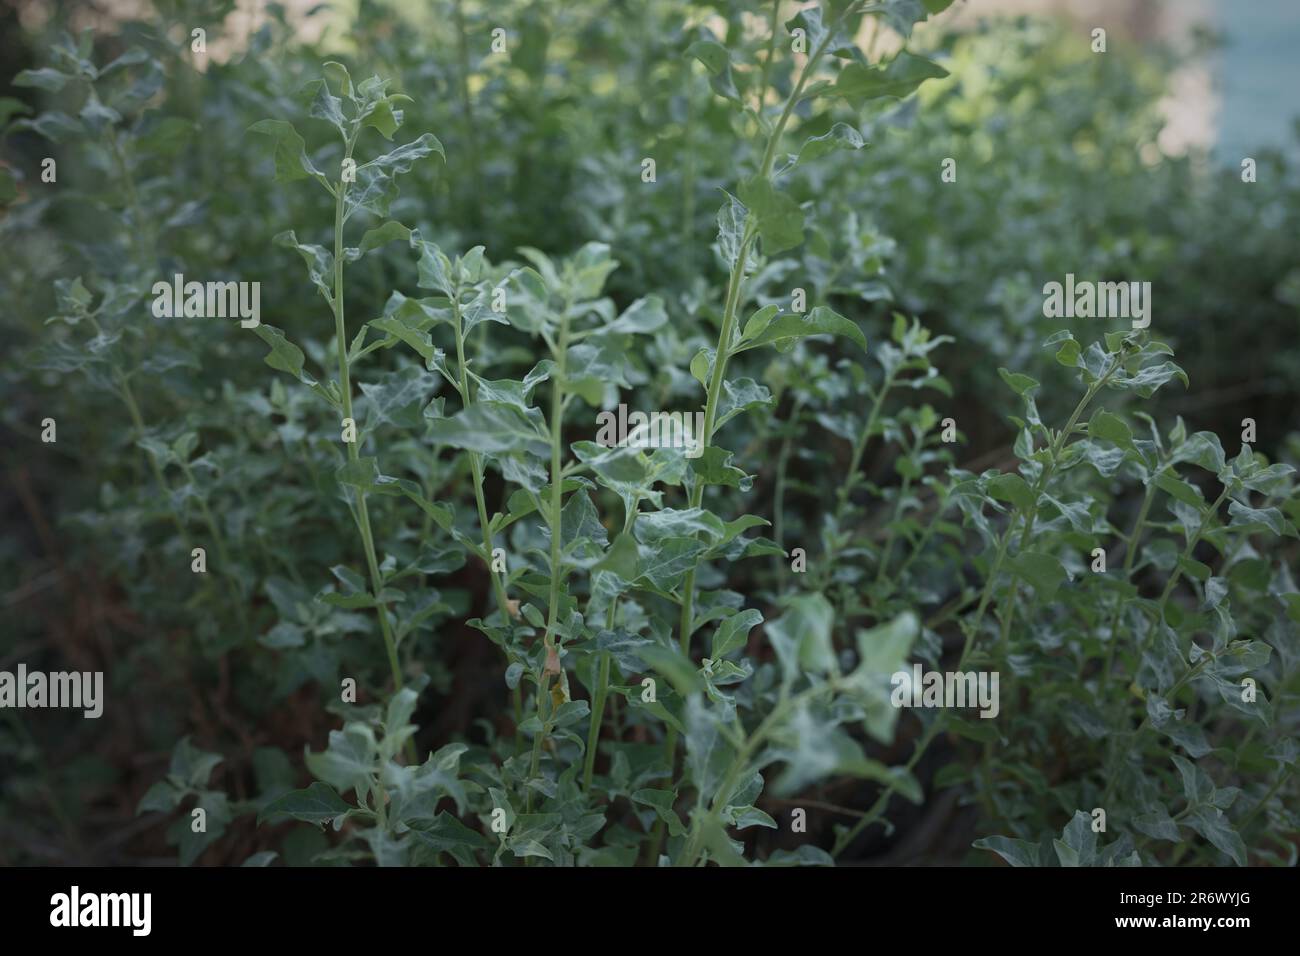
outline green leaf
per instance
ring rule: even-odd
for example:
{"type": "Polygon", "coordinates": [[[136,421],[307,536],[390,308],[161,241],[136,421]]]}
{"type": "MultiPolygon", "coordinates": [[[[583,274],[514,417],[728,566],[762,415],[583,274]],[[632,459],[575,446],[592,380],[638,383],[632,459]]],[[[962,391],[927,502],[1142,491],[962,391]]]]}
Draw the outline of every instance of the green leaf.
{"type": "Polygon", "coordinates": [[[692,358],[689,367],[692,376],[702,385],[708,388],[713,362],[713,351],[705,347],[701,347],[692,358]]]}
{"type": "Polygon", "coordinates": [[[811,335],[826,334],[844,336],[850,339],[862,349],[867,351],[867,339],[855,323],[824,306],[817,306],[805,316],[794,314],[783,314],[768,324],[753,339],[743,338],[734,351],[739,352],[773,343],[780,351],[790,351],[798,339],[811,335]]]}
{"type": "Polygon", "coordinates": [[[675,791],[643,788],[633,792],[630,796],[633,803],[637,803],[652,807],[659,818],[667,824],[669,836],[680,836],[686,833],[686,829],[674,808],[677,795],[675,791]]]}
{"type": "Polygon", "coordinates": [[[1028,392],[1039,387],[1040,383],[1036,380],[1026,375],[1011,372],[1005,368],[999,367],[998,372],[1003,381],[1018,394],[1023,396],[1028,392]]]}
{"type": "Polygon", "coordinates": [[[1060,586],[1068,577],[1068,573],[1057,558],[1047,553],[1035,551],[1024,551],[1008,559],[1007,563],[1012,572],[1031,585],[1040,601],[1051,601],[1060,586]]]}
{"type": "Polygon", "coordinates": [[[19,87],[38,88],[47,92],[56,93],[63,89],[66,84],[79,78],[75,76],[47,67],[33,70],[29,69],[20,71],[12,80],[12,86],[19,87]]]}
{"type": "Polygon", "coordinates": [[[1081,810],[1076,810],[1074,815],[1063,831],[1061,839],[1054,841],[1055,847],[1063,865],[1089,867],[1097,864],[1097,834],[1093,829],[1090,815],[1081,810]]]}
{"type": "Polygon", "coordinates": [[[818,136],[810,137],[802,146],[795,161],[787,170],[808,163],[829,153],[842,150],[857,151],[868,145],[859,131],[846,123],[835,122],[829,131],[818,136]]]}
{"type": "Polygon", "coordinates": [[[1189,804],[1196,805],[1210,802],[1215,789],[1213,782],[1200,766],[1178,755],[1173,755],[1172,760],[1179,771],[1183,782],[1184,795],[1189,804]]]}
{"type": "MultiPolygon", "coordinates": [[[[432,134],[426,133],[415,140],[398,147],[357,167],[355,186],[346,193],[346,204],[350,214],[358,208],[365,209],[378,216],[388,217],[390,205],[400,195],[395,178],[409,172],[416,162],[436,153],[445,161],[445,153],[441,144],[432,134]]],[[[411,242],[417,241],[413,232],[411,242]]]]}
{"type": "Polygon", "coordinates": [[[326,80],[331,82],[340,95],[351,97],[353,93],[353,86],[350,74],[346,66],[336,61],[327,61],[322,64],[322,72],[326,80]]]}
{"type": "Polygon", "coordinates": [[[332,289],[334,264],[333,255],[321,246],[314,244],[304,244],[299,242],[293,229],[276,234],[273,241],[276,245],[296,250],[304,261],[310,279],[331,306],[334,299],[332,289]]]}
{"type": "Polygon", "coordinates": [[[309,771],[317,778],[329,784],[337,791],[355,790],[359,798],[369,791],[372,775],[378,770],[378,746],[373,733],[366,725],[354,722],[348,724],[341,730],[330,731],[328,748],[322,753],[305,752],[304,760],[309,771]]]}
{"type": "Polygon", "coordinates": [[[643,334],[656,331],[664,326],[669,320],[662,300],[655,295],[636,299],[613,323],[598,331],[602,334],[643,334]]]}
{"type": "Polygon", "coordinates": [[[1181,835],[1176,824],[1163,807],[1158,807],[1152,811],[1136,816],[1133,821],[1134,827],[1140,832],[1155,839],[1177,843],[1181,842],[1181,835]]]}
{"type": "Polygon", "coordinates": [[[638,576],[639,548],[632,534],[619,534],[615,539],[603,558],[593,566],[592,571],[606,571],[625,581],[634,581],[638,576]]]}
{"type": "Polygon", "coordinates": [[[1081,350],[1078,342],[1070,337],[1062,343],[1055,356],[1058,363],[1069,368],[1077,368],[1081,366],[1081,350]]]}
{"type": "Polygon", "coordinates": [[[275,326],[262,323],[252,330],[261,340],[270,346],[270,355],[266,356],[265,361],[271,367],[295,377],[336,407],[339,401],[302,368],[305,358],[302,350],[287,339],[284,333],[275,326]]]}
{"type": "Polygon", "coordinates": [[[1229,502],[1228,510],[1231,517],[1229,527],[1239,529],[1248,533],[1257,533],[1267,530],[1278,536],[1286,535],[1295,536],[1295,531],[1289,527],[1281,512],[1276,508],[1254,509],[1235,500],[1229,502]]]}
{"type": "Polygon", "coordinates": [[[524,451],[542,458],[549,457],[549,439],[535,421],[513,406],[497,402],[478,402],[454,416],[433,421],[429,427],[430,440],[455,447],[491,454],[524,451]]]}
{"type": "Polygon", "coordinates": [[[947,70],[925,58],[902,50],[885,68],[875,68],[856,62],[850,63],[843,68],[832,86],[827,91],[828,95],[842,97],[859,107],[873,99],[881,97],[903,98],[911,94],[926,80],[943,78],[949,75],[947,70]]]}
{"type": "Polygon", "coordinates": [[[745,412],[769,408],[775,403],[770,391],[766,386],[760,385],[750,378],[742,378],[734,381],[724,380],[722,384],[722,394],[718,404],[717,419],[714,424],[715,431],[734,417],[745,412]]]}
{"type": "Polygon", "coordinates": [[[466,826],[450,813],[442,811],[431,820],[414,821],[410,824],[412,836],[416,841],[434,851],[451,853],[463,865],[475,865],[475,860],[471,851],[491,849],[492,844],[484,835],[466,826]]]}
{"type": "Polygon", "coordinates": [[[755,217],[764,252],[769,257],[799,245],[803,242],[803,212],[798,203],[788,195],[778,192],[770,180],[763,176],[754,176],[742,182],[739,189],[740,199],[755,217]]]}
{"type": "Polygon", "coordinates": [[[718,238],[719,248],[725,265],[728,270],[733,270],[736,266],[745,232],[746,222],[749,212],[745,206],[739,199],[724,191],[725,201],[718,214],[719,233],[718,238]]]}
{"type": "Polygon", "coordinates": [[[408,242],[412,231],[398,221],[390,220],[375,228],[368,230],[364,233],[359,247],[344,249],[344,258],[348,261],[354,261],[361,258],[368,252],[395,241],[408,242]]]}
{"type": "Polygon", "coordinates": [[[192,790],[198,790],[207,786],[212,772],[224,759],[220,754],[202,751],[193,745],[190,736],[185,736],[177,743],[171,756],[168,775],[177,786],[192,790]]]}
{"type": "Polygon", "coordinates": [[[763,621],[762,613],[753,608],[742,610],[730,616],[719,624],[712,638],[710,657],[715,660],[721,659],[732,650],[745,644],[749,631],[763,621]]]}
{"type": "MultiPolygon", "coordinates": [[[[768,623],[766,630],[775,646],[788,645],[797,649],[797,665],[805,670],[825,674],[836,670],[836,663],[832,639],[834,608],[820,592],[795,595],[785,603],[785,613],[779,618],[768,623]]],[[[782,662],[789,668],[794,662],[782,662]]]]}
{"type": "Polygon", "coordinates": [[[687,700],[685,719],[687,731],[685,736],[686,750],[686,764],[696,789],[700,794],[711,794],[719,788],[734,757],[733,749],[721,732],[722,718],[719,709],[706,704],[698,694],[692,694],[687,700]]]}
{"type": "Polygon", "coordinates": [[[974,841],[972,845],[975,849],[989,850],[996,853],[1014,867],[1034,867],[1038,865],[1038,849],[1036,845],[1023,840],[1009,838],[1001,836],[992,836],[974,841]]]}
{"type": "Polygon", "coordinates": [[[855,636],[860,662],[845,682],[864,708],[864,727],[871,736],[881,743],[893,743],[894,732],[900,711],[892,702],[892,676],[904,668],[920,630],[920,620],[914,612],[906,611],[889,621],[867,630],[859,630],[855,636]]]}
{"type": "Polygon", "coordinates": [[[249,127],[247,131],[270,138],[274,145],[275,178],[276,182],[289,182],[310,177],[324,178],[312,163],[305,152],[305,142],[290,122],[265,118],[249,127]]]}
{"type": "Polygon", "coordinates": [[[161,812],[168,813],[175,809],[185,794],[185,790],[177,788],[171,781],[161,780],[151,785],[139,802],[136,811],[137,815],[147,812],[161,812]]]}
{"type": "Polygon", "coordinates": [[[1236,865],[1244,867],[1248,862],[1247,849],[1243,840],[1219,808],[1201,805],[1196,807],[1181,821],[1208,840],[1211,844],[1231,858],[1236,865]]]}
{"type": "Polygon", "coordinates": [[[341,798],[333,788],[317,780],[305,789],[291,791],[265,805],[259,813],[257,823],[270,822],[286,817],[323,826],[327,822],[354,809],[341,798]]]}
{"type": "Polygon", "coordinates": [[[1133,448],[1133,441],[1131,429],[1120,417],[1103,409],[1098,409],[1093,415],[1088,424],[1088,434],[1090,438],[1108,441],[1125,448],[1133,448]]]}
{"type": "Polygon", "coordinates": [[[741,103],[739,94],[734,84],[729,53],[723,46],[714,40],[702,39],[694,42],[687,48],[686,55],[694,58],[704,65],[709,74],[711,88],[717,95],[737,103],[741,103]]]}
{"type": "Polygon", "coordinates": [[[653,669],[666,677],[680,695],[685,696],[698,691],[701,682],[693,664],[676,648],[671,648],[658,644],[642,644],[633,649],[633,653],[653,669]]]}
{"type": "Polygon", "coordinates": [[[989,494],[996,499],[1012,503],[1015,507],[1023,513],[1029,511],[1035,503],[1035,496],[1033,491],[1020,475],[1016,473],[1004,473],[996,476],[988,481],[987,486],[989,494]]]}
{"type": "Polygon", "coordinates": [[[776,304],[769,304],[751,314],[743,327],[742,339],[753,339],[760,335],[771,323],[781,311],[781,307],[776,304]]]}
{"type": "Polygon", "coordinates": [[[1198,488],[1175,476],[1171,471],[1163,470],[1154,478],[1156,486],[1178,500],[1190,505],[1199,511],[1204,511],[1207,505],[1198,488]]]}
{"type": "Polygon", "coordinates": [[[387,140],[391,140],[401,124],[402,111],[393,109],[393,104],[404,98],[390,96],[375,101],[365,113],[359,124],[361,128],[374,128],[387,140]]]}
{"type": "Polygon", "coordinates": [[[748,491],[753,479],[742,470],[731,465],[735,454],[711,444],[697,457],[691,459],[690,465],[698,480],[707,485],[716,485],[736,488],[742,491],[748,491]]]}

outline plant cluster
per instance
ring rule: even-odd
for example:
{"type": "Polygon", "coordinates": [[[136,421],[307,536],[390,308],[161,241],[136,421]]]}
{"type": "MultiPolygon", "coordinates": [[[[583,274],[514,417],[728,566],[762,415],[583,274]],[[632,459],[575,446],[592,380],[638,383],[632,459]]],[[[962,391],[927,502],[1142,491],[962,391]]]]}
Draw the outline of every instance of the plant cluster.
{"type": "MultiPolygon", "coordinates": [[[[197,72],[172,20],[133,26],[125,51],[104,61],[92,32],[54,43],[49,63],[14,80],[51,97],[43,113],[0,99],[8,137],[39,136],[60,147],[57,186],[7,177],[5,234],[36,237],[4,284],[45,319],[17,332],[35,399],[5,420],[30,448],[76,475],[45,558],[63,585],[78,568],[95,639],[79,644],[73,630],[3,650],[106,670],[111,688],[101,746],[80,764],[54,765],[21,717],[0,741],[15,806],[47,795],[75,845],[86,779],[113,772],[117,748],[171,753],[130,802],[163,819],[181,861],[407,865],[820,865],[867,854],[923,814],[959,814],[967,839],[956,858],[1018,865],[1293,864],[1300,595],[1294,579],[1300,498],[1281,438],[1275,455],[1164,413],[1159,397],[1191,382],[1166,343],[1148,331],[1010,328],[1039,277],[1115,268],[1131,249],[1093,249],[1077,234],[1012,265],[1010,234],[955,271],[974,230],[1004,202],[1052,205],[1029,175],[984,161],[944,184],[933,144],[1026,152],[1043,182],[1064,178],[1041,103],[1076,102],[1083,71],[1035,84],[1035,49],[1067,41],[1025,25],[997,98],[972,100],[960,86],[990,58],[987,27],[920,53],[918,23],[941,26],[945,0],[716,3],[712,19],[668,0],[641,5],[606,36],[593,9],[515,7],[508,67],[470,61],[494,14],[457,0],[455,56],[428,64],[362,17],[360,51],[323,62],[268,24],[243,57],[197,72]],[[171,277],[262,282],[263,318],[251,328],[211,316],[160,318],[150,303],[171,277]],[[940,672],[997,674],[1000,702],[991,720],[955,707],[899,708],[896,675],[917,665],[940,672]],[[597,416],[617,406],[701,416],[689,442],[601,444],[597,416]],[[578,43],[607,54],[644,81],[633,95],[593,81],[590,110],[574,90],[612,71],[604,56],[560,58],[553,46],[578,43]],[[1008,455],[973,465],[965,449],[972,429],[1002,428],[1008,455]],[[150,701],[156,721],[113,707],[113,695],[150,701]],[[59,441],[37,437],[47,407],[59,441]]],[[[1080,135],[1110,148],[1143,124],[1131,123],[1079,116],[1080,135]]],[[[1142,267],[1175,254],[1144,236],[1142,267]]],[[[1141,191],[1136,167],[1122,170],[1122,196],[1141,191]]],[[[1083,162],[1098,189],[1116,168],[1083,162]]],[[[1159,169],[1163,187],[1192,172],[1159,169]]]]}

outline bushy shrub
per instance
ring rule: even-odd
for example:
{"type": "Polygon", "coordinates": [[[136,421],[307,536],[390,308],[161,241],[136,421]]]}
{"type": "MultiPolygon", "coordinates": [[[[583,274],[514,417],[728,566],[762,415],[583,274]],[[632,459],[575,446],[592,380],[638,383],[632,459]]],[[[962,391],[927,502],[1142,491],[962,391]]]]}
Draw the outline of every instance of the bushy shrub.
{"type": "MultiPolygon", "coordinates": [[[[272,23],[230,60],[197,62],[181,16],[125,26],[119,38],[63,37],[15,85],[49,97],[39,114],[5,100],[6,133],[30,169],[53,143],[58,180],[5,172],[13,201],[0,228],[17,254],[0,272],[16,318],[7,423],[24,449],[11,464],[49,579],[43,586],[19,550],[2,555],[20,588],[11,656],[108,672],[107,716],[55,739],[16,718],[0,755],[13,769],[6,802],[25,807],[49,794],[71,847],[91,807],[123,803],[163,819],[181,861],[418,864],[820,864],[878,853],[883,835],[962,805],[963,860],[1019,864],[1293,863],[1295,732],[1300,595],[1293,579],[1300,508],[1277,405],[1268,405],[1268,442],[1196,429],[1159,402],[1215,367],[1204,349],[1187,375],[1163,340],[1195,341],[1192,306],[1294,320],[1282,225],[1244,228],[1267,202],[1295,204],[1293,175],[1279,159],[1255,192],[1236,195],[1186,162],[1134,158],[1155,137],[1156,74],[1119,55],[1100,72],[1059,28],[1027,23],[951,37],[922,54],[917,21],[941,25],[945,1],[717,6],[714,16],[658,0],[612,13],[603,5],[473,7],[394,31],[394,13],[366,5],[349,55],[331,59],[272,23]],[[1056,325],[1041,315],[1041,285],[1068,272],[1125,279],[1181,268],[1203,279],[1162,283],[1152,330],[1056,325]],[[260,281],[257,321],[159,315],[157,285],[260,281]],[[976,674],[992,698],[934,708],[912,674],[976,674]],[[660,448],[616,443],[630,411],[681,425],[660,448]],[[507,24],[508,55],[487,53],[498,16],[507,24]],[[1231,278],[1201,267],[1235,254],[1244,264],[1231,278]],[[1079,95],[1094,84],[1114,95],[1103,112],[1079,95]],[[1205,237],[1206,222],[1233,223],[1244,238],[1205,237]],[[62,614],[44,586],[77,596],[62,614]],[[940,178],[941,161],[956,156],[958,181],[940,178]]],[[[1233,355],[1259,346],[1272,378],[1294,370],[1295,352],[1268,330],[1233,355]]]]}

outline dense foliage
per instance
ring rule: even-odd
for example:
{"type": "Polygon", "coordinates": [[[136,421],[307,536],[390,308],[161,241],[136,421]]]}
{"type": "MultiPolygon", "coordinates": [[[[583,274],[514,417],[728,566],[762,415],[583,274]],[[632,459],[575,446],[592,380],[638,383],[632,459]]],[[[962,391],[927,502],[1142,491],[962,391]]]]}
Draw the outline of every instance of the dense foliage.
{"type": "Polygon", "coordinates": [[[228,3],[161,4],[152,19],[51,38],[0,105],[8,348],[4,418],[14,527],[0,554],[11,590],[0,665],[105,671],[104,718],[5,709],[0,727],[0,860],[120,862],[173,853],[184,864],[578,865],[819,864],[859,858],[1037,865],[1294,864],[1300,620],[1296,408],[1296,172],[1279,156],[1259,156],[1258,182],[1155,147],[1167,58],[1093,52],[1077,27],[1021,21],[946,32],[944,0],[586,4],[450,2],[422,13],[366,2],[347,34],[304,43],[281,11],[246,39],[228,3]],[[1044,319],[1042,287],[1066,275],[1153,282],[1154,321],[1044,319]],[[1000,677],[998,713],[895,706],[891,676],[914,665],[1000,677]],[[155,284],[260,282],[259,321],[158,312],[155,284]],[[701,415],[684,447],[612,447],[600,440],[601,412],[619,408],[701,415]]]}

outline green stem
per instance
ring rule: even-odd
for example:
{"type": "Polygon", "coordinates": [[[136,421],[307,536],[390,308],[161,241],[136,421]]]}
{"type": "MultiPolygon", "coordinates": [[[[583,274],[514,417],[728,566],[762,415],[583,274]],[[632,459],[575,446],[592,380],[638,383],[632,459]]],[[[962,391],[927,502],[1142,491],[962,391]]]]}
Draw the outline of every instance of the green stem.
{"type": "MultiPolygon", "coordinates": [[[[168,511],[176,527],[184,548],[189,551],[188,535],[179,516],[171,505],[172,497],[171,490],[161,467],[153,454],[145,452],[155,479],[168,504],[168,511]]],[[[143,418],[127,377],[115,369],[119,395],[127,407],[131,417],[137,441],[144,437],[145,429],[143,418]]]]}
{"type": "MultiPolygon", "coordinates": [[[[869,826],[882,816],[899,784],[891,782],[885,788],[865,814],[848,831],[843,831],[832,847],[831,856],[837,857],[869,826]]],[[[940,711],[923,733],[904,768],[904,774],[899,774],[900,778],[912,772],[932,742],[944,725],[948,711],[940,711]]]]}
{"type": "MultiPolygon", "coordinates": [[[[706,398],[704,426],[701,437],[701,455],[710,447],[726,366],[730,353],[749,251],[758,234],[752,218],[748,216],[730,273],[715,358],[706,398]]],[[[760,162],[758,177],[770,180],[777,146],[809,79],[815,70],[840,25],[860,4],[852,2],[830,25],[826,35],[809,58],[778,120],[770,134],[760,162]]],[[[682,585],[682,607],[679,625],[679,646],[684,656],[690,659],[690,643],[694,628],[694,598],[696,571],[693,567],[685,576],[682,585]]],[[[665,762],[671,770],[675,767],[678,733],[670,727],[665,742],[665,762]]],[[[665,828],[661,820],[655,827],[649,849],[652,863],[662,842],[665,828]]],[[[690,508],[701,507],[705,484],[698,479],[691,489],[690,508]]]]}
{"type": "MultiPolygon", "coordinates": [[[[203,495],[196,495],[201,515],[209,534],[213,539],[222,568],[222,577],[227,582],[238,617],[247,637],[249,626],[245,604],[233,574],[234,565],[230,558],[226,543],[208,503],[203,495]]],[[[192,470],[188,463],[181,461],[180,466],[188,482],[197,488],[197,483],[192,470]]]]}
{"type": "MultiPolygon", "coordinates": [[[[722,810],[748,766],[750,760],[775,727],[779,725],[789,711],[815,696],[836,689],[836,683],[832,682],[811,687],[793,696],[781,700],[751,734],[747,735],[733,760],[721,785],[715,792],[705,819],[716,817],[722,810]]],[[[700,853],[700,840],[703,827],[701,818],[698,814],[693,820],[680,866],[688,867],[694,865],[700,853]]]]}
{"type": "MultiPolygon", "coordinates": [[[[471,467],[476,505],[483,541],[485,557],[497,605],[504,623],[508,625],[511,618],[507,601],[508,597],[503,584],[492,567],[492,555],[494,548],[483,488],[484,472],[481,456],[478,452],[471,450],[467,452],[471,467]]],[[[452,302],[455,330],[459,388],[463,407],[468,408],[474,403],[468,377],[462,325],[462,313],[458,288],[452,302]]]]}
{"type": "MultiPolygon", "coordinates": [[[[837,504],[831,523],[832,528],[838,529],[844,526],[851,493],[858,484],[861,465],[866,448],[878,422],[885,398],[893,386],[895,379],[894,371],[885,375],[879,390],[875,393],[867,419],[853,446],[846,477],[837,494],[837,504]]],[[[818,570],[818,589],[826,588],[839,549],[837,541],[833,541],[818,570]]]]}
{"type": "MultiPolygon", "coordinates": [[[[1117,354],[1109,369],[1096,381],[1090,385],[1076,406],[1065,426],[1056,436],[1050,448],[1049,460],[1040,473],[1032,492],[1032,501],[1025,515],[1018,547],[1022,551],[1029,542],[1039,509],[1039,499],[1045,491],[1059,463],[1061,454],[1081,415],[1112,375],[1120,368],[1122,354],[1117,354]]],[[[1018,587],[1014,581],[1006,592],[999,614],[1001,623],[999,642],[999,658],[1005,664],[1009,650],[1009,637],[1011,624],[1015,612],[1018,587]]]]}
{"type": "Polygon", "coordinates": [[[895,573],[895,579],[901,579],[914,561],[922,554],[937,530],[946,508],[943,504],[935,508],[934,516],[927,524],[920,537],[917,541],[895,573]]]}
{"type": "MultiPolygon", "coordinates": [[[[734,331],[740,288],[743,281],[744,265],[750,245],[756,236],[756,231],[747,222],[737,256],[731,271],[716,355],[707,393],[704,426],[700,437],[701,455],[707,450],[711,442],[728,350],[734,331]]],[[[686,573],[682,585],[682,601],[679,625],[679,647],[685,657],[690,658],[690,643],[694,628],[694,597],[696,572],[693,568],[686,573]]],[[[678,739],[675,729],[669,728],[665,743],[665,760],[670,767],[674,766],[678,739]]],[[[701,507],[705,487],[703,481],[697,478],[691,490],[688,507],[695,509],[701,507]]],[[[662,833],[662,825],[656,825],[656,832],[662,833]]],[[[652,841],[652,846],[657,846],[659,841],[652,841]]]]}
{"type": "MultiPolygon", "coordinates": [[[[1159,468],[1148,485],[1134,525],[1127,539],[1125,560],[1123,566],[1124,582],[1130,579],[1143,529],[1153,503],[1156,486],[1155,479],[1161,469],[1159,468]]],[[[1110,680],[1119,641],[1117,631],[1122,614],[1124,603],[1123,598],[1117,598],[1108,633],[1110,642],[1100,678],[1100,687],[1103,694],[1110,680]]]]}
{"type": "MultiPolygon", "coordinates": [[[[585,754],[583,785],[584,793],[590,793],[594,772],[594,767],[605,705],[607,700],[612,656],[607,650],[600,653],[599,670],[591,704],[592,712],[585,754]]],[[[625,518],[622,533],[629,534],[635,521],[639,499],[634,496],[625,518]]],[[[615,594],[610,601],[606,616],[606,629],[610,631],[614,627],[619,596],[615,594]]]]}
{"type": "MultiPolygon", "coordinates": [[[[550,420],[551,471],[551,493],[549,517],[550,533],[550,577],[547,624],[544,636],[544,653],[537,700],[537,713],[543,728],[534,736],[529,775],[530,780],[538,775],[545,728],[550,680],[548,667],[555,645],[554,638],[562,579],[562,489],[563,485],[562,430],[565,395],[564,386],[569,335],[569,313],[573,304],[566,299],[560,317],[560,334],[557,347],[552,350],[556,367],[552,376],[552,406],[550,420]]],[[[526,793],[526,812],[531,812],[532,788],[526,793]]]]}
{"type": "MultiPolygon", "coordinates": [[[[1131,734],[1121,733],[1112,734],[1106,760],[1107,774],[1107,784],[1103,795],[1102,806],[1109,806],[1112,793],[1118,776],[1114,770],[1121,742],[1125,737],[1131,737],[1134,743],[1150,725],[1151,719],[1148,713],[1131,734]]],[[[1189,682],[1200,674],[1208,664],[1209,658],[1191,667],[1162,695],[1172,702],[1176,694],[1189,682]]]]}
{"type": "MultiPolygon", "coordinates": [[[[1188,541],[1183,553],[1183,559],[1190,559],[1193,551],[1201,539],[1211,519],[1216,516],[1219,508],[1230,492],[1226,484],[1221,493],[1205,514],[1196,532],[1188,541]]],[[[1156,620],[1157,627],[1163,622],[1167,604],[1182,573],[1181,561],[1171,574],[1159,599],[1156,620]]],[[[1144,645],[1144,651],[1154,637],[1154,628],[1144,645]]]]}
{"type": "MultiPolygon", "coordinates": [[[[877,586],[883,581],[897,534],[897,526],[901,519],[903,509],[907,495],[910,489],[911,479],[910,475],[905,475],[900,485],[885,543],[879,560],[875,579],[877,586]]],[[[919,451],[920,445],[919,439],[913,451],[919,451]]],[[[908,449],[904,448],[905,454],[908,449]]]]}
{"type": "MultiPolygon", "coordinates": [[[[341,180],[335,192],[333,305],[343,417],[354,421],[344,306],[344,278],[343,231],[345,200],[349,185],[346,180],[341,180]]],[[[382,585],[368,510],[366,492],[357,487],[354,492],[356,505],[355,518],[361,536],[383,639],[394,685],[394,691],[400,691],[403,685],[402,673],[386,608],[381,601],[382,585]]],[[[359,460],[358,441],[346,442],[349,460],[354,463],[359,460]]],[[[347,139],[345,159],[351,158],[355,137],[347,139]]],[[[407,751],[413,752],[413,744],[407,751]]]]}
{"type": "MultiPolygon", "coordinates": [[[[1182,572],[1181,561],[1171,575],[1159,599],[1154,621],[1138,652],[1139,663],[1150,647],[1159,629],[1163,624],[1167,603],[1182,572]]],[[[1225,485],[1222,492],[1206,513],[1197,531],[1188,541],[1183,552],[1183,558],[1189,558],[1207,526],[1228,494],[1229,488],[1225,485]]],[[[1118,758],[1120,740],[1124,735],[1117,733],[1110,738],[1106,760],[1108,782],[1104,797],[1108,800],[1116,777],[1113,768],[1118,758]]],[[[1171,700],[1174,694],[1204,666],[1204,662],[1189,670],[1164,696],[1171,700]]],[[[1146,716],[1132,735],[1134,742],[1150,724],[1150,717],[1146,716]]]]}
{"type": "Polygon", "coordinates": [[[1272,798],[1291,775],[1294,768],[1291,764],[1281,770],[1277,778],[1266,793],[1246,815],[1237,823],[1236,827],[1239,831],[1244,829],[1267,805],[1272,798]]]}
{"type": "MultiPolygon", "coordinates": [[[[784,553],[785,530],[784,517],[788,465],[794,437],[803,405],[803,397],[798,397],[794,402],[790,417],[790,424],[783,439],[779,453],[773,505],[774,539],[778,548],[784,553]]],[[[773,561],[783,588],[787,566],[783,557],[774,554],[773,561]]]]}

